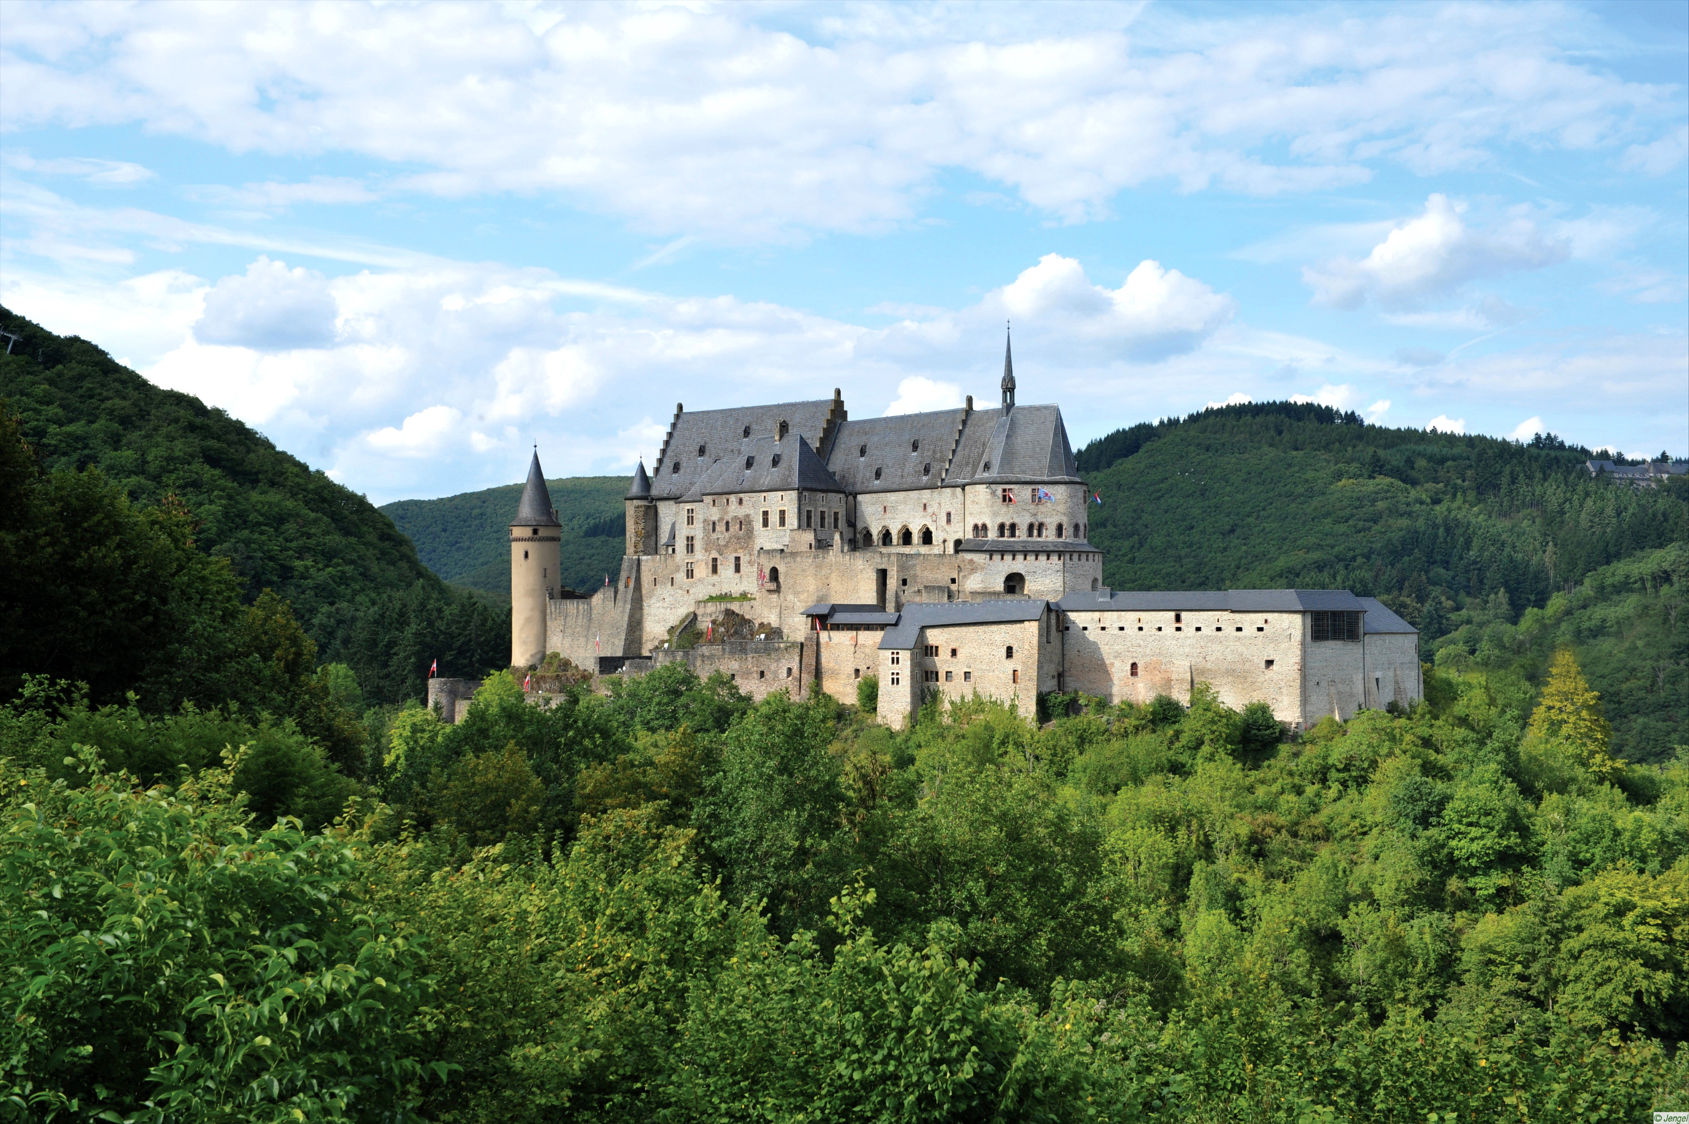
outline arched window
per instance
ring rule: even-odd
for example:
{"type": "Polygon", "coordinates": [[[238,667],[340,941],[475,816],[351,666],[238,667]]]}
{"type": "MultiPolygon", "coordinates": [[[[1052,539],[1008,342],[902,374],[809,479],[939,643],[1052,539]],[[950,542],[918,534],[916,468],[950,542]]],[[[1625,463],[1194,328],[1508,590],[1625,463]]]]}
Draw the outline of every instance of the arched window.
{"type": "Polygon", "coordinates": [[[1018,524],[1014,523],[1010,523],[1007,525],[1008,537],[1014,538],[1018,536],[1018,524]]]}
{"type": "Polygon", "coordinates": [[[997,537],[1002,538],[1007,536],[1006,531],[1006,527],[1004,523],[999,523],[997,526],[997,537]]]}
{"type": "Polygon", "coordinates": [[[1130,664],[1129,675],[1131,677],[1139,677],[1139,667],[1137,662],[1133,662],[1130,664]]]}
{"type": "Polygon", "coordinates": [[[1091,581],[1091,591],[1097,591],[1100,589],[1100,580],[1094,577],[1091,581]]]}
{"type": "Polygon", "coordinates": [[[900,530],[899,539],[900,545],[906,546],[913,545],[914,538],[911,530],[906,526],[900,530]]]}
{"type": "Polygon", "coordinates": [[[777,439],[783,439],[787,434],[789,430],[789,422],[782,420],[778,423],[777,430],[777,439]]]}
{"type": "Polygon", "coordinates": [[[1042,538],[1046,537],[1047,528],[1045,523],[1040,522],[1038,525],[1038,537],[1042,538]]]}
{"type": "Polygon", "coordinates": [[[920,532],[920,545],[933,545],[933,536],[931,531],[928,527],[923,527],[920,532]]]}
{"type": "Polygon", "coordinates": [[[877,466],[874,472],[874,480],[879,481],[882,477],[883,469],[877,466]]]}
{"type": "Polygon", "coordinates": [[[1064,538],[1064,525],[1061,523],[1057,523],[1055,531],[1055,537],[1059,539],[1064,538]]]}
{"type": "Polygon", "coordinates": [[[889,546],[893,545],[893,540],[891,531],[887,528],[883,528],[881,533],[880,542],[880,546],[889,546]]]}
{"type": "Polygon", "coordinates": [[[1014,647],[1011,645],[1005,647],[1005,659],[1014,659],[1014,647]]]}
{"type": "Polygon", "coordinates": [[[862,544],[865,547],[873,545],[873,535],[871,529],[864,529],[863,533],[862,544]]]}
{"type": "Polygon", "coordinates": [[[767,576],[767,584],[773,587],[777,587],[779,583],[779,572],[777,567],[771,566],[768,571],[767,576]]]}
{"type": "Polygon", "coordinates": [[[1005,577],[1003,589],[1005,593],[1018,595],[1025,593],[1025,578],[1020,572],[1012,572],[1005,577]]]}

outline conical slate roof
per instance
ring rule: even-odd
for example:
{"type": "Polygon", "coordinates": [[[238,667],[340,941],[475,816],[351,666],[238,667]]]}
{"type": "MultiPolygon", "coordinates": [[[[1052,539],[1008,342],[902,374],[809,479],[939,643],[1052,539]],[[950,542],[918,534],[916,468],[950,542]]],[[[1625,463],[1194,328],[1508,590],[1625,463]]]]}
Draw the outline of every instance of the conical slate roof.
{"type": "Polygon", "coordinates": [[[532,458],[528,475],[513,524],[527,526],[559,526],[549,495],[536,450],[532,458]]]}
{"type": "Polygon", "coordinates": [[[641,499],[648,499],[651,495],[651,484],[642,457],[638,463],[629,491],[625,498],[630,500],[641,499]]]}
{"type": "Polygon", "coordinates": [[[1003,391],[1013,391],[1016,385],[1012,367],[1012,342],[1006,336],[1004,371],[1000,386],[1003,391]]]}

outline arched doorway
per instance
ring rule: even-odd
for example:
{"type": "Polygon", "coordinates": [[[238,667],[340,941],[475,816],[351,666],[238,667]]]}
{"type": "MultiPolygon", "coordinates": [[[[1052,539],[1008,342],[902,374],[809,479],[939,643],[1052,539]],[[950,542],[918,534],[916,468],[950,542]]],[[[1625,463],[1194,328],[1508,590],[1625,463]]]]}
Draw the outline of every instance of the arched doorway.
{"type": "Polygon", "coordinates": [[[1012,572],[1005,577],[1003,589],[1005,593],[1018,595],[1025,593],[1025,580],[1024,575],[1018,572],[1012,572]]]}

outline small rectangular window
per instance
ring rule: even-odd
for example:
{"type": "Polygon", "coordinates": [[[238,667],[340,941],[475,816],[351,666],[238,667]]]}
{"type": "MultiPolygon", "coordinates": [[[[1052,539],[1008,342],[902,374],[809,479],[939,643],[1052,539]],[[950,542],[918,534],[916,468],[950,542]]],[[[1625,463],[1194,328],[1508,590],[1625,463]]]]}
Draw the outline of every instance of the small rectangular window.
{"type": "Polygon", "coordinates": [[[690,561],[685,563],[685,577],[691,580],[694,576],[694,563],[690,561]]]}
{"type": "Polygon", "coordinates": [[[1018,684],[1019,680],[1019,673],[1018,669],[1013,669],[1011,674],[1012,676],[1012,682],[1018,684]]]}
{"type": "Polygon", "coordinates": [[[971,670],[964,670],[963,675],[963,682],[971,682],[971,670]]]}
{"type": "Polygon", "coordinates": [[[764,509],[761,514],[762,520],[762,527],[766,529],[770,526],[770,515],[768,510],[764,509]]]}
{"type": "Polygon", "coordinates": [[[787,510],[783,508],[778,511],[778,526],[782,528],[787,527],[787,510]]]}
{"type": "Polygon", "coordinates": [[[901,676],[899,671],[895,670],[890,672],[890,685],[895,687],[900,685],[901,676]]]}
{"type": "Polygon", "coordinates": [[[694,553],[695,547],[695,536],[687,535],[685,538],[685,553],[689,555],[694,553]]]}
{"type": "Polygon", "coordinates": [[[957,658],[958,652],[958,648],[952,647],[949,651],[949,657],[953,659],[957,658]]]}
{"type": "Polygon", "coordinates": [[[1275,662],[1273,659],[1266,659],[1264,662],[1264,669],[1269,670],[1273,669],[1275,662]]]}
{"type": "Polygon", "coordinates": [[[733,574],[739,574],[742,572],[741,565],[741,556],[733,556],[733,574]]]}
{"type": "Polygon", "coordinates": [[[951,670],[946,670],[944,673],[944,682],[951,682],[953,679],[954,672],[951,670]]]}
{"type": "Polygon", "coordinates": [[[861,677],[861,668],[854,668],[854,678],[859,680],[861,677]]]}
{"type": "Polygon", "coordinates": [[[901,661],[899,652],[893,651],[890,655],[890,662],[892,666],[899,666],[901,661]]]}
{"type": "Polygon", "coordinates": [[[719,574],[719,558],[712,556],[710,559],[710,572],[713,577],[719,574]]]}

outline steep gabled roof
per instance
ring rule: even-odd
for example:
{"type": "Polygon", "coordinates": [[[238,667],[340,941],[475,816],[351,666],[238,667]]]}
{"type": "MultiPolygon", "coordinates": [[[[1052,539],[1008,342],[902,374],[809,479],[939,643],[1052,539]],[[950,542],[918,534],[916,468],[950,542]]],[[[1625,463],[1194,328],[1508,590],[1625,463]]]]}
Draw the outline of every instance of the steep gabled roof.
{"type": "Polygon", "coordinates": [[[788,435],[784,440],[776,440],[771,434],[740,440],[735,458],[724,457],[702,476],[685,498],[748,492],[801,490],[819,492],[841,492],[845,491],[804,437],[788,435]]]}
{"type": "Polygon", "coordinates": [[[1018,405],[1012,410],[979,410],[970,417],[946,480],[946,484],[1079,481],[1078,472],[1059,407],[1052,405],[1018,405]]]}
{"type": "Polygon", "coordinates": [[[741,449],[746,442],[774,438],[782,421],[787,425],[786,443],[799,435],[808,441],[812,449],[818,447],[835,401],[831,399],[677,413],[659,460],[651,475],[651,498],[673,500],[702,494],[703,479],[719,466],[736,460],[742,464],[748,452],[741,449]]]}
{"type": "Polygon", "coordinates": [[[536,449],[532,458],[528,475],[512,525],[535,526],[559,526],[550,498],[549,493],[538,458],[536,449]]]}
{"type": "Polygon", "coordinates": [[[942,602],[909,602],[899,611],[896,624],[888,628],[878,646],[882,649],[909,650],[917,645],[921,628],[966,625],[1035,621],[1048,609],[1048,602],[1042,599],[1005,598],[982,601],[942,602]]]}
{"type": "Polygon", "coordinates": [[[1364,607],[1365,615],[1363,619],[1364,632],[1369,635],[1378,634],[1417,634],[1418,630],[1375,598],[1362,596],[1359,600],[1364,607]]]}
{"type": "Polygon", "coordinates": [[[845,421],[841,426],[827,465],[834,477],[852,494],[913,490],[939,486],[967,410],[955,409],[845,421]]]}

